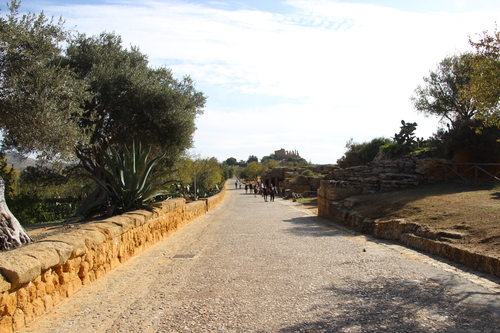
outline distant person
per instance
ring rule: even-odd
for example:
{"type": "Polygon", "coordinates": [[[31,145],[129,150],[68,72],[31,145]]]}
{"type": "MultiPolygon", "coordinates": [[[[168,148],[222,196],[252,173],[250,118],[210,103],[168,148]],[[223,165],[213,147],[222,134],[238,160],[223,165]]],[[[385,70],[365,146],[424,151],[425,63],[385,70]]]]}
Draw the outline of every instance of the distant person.
{"type": "Polygon", "coordinates": [[[275,190],[273,186],[271,185],[270,189],[269,187],[269,192],[270,202],[274,202],[275,194],[275,190]]]}
{"type": "Polygon", "coordinates": [[[235,184],[235,189],[239,188],[238,187],[238,181],[236,181],[235,184]]]}
{"type": "Polygon", "coordinates": [[[268,188],[264,187],[262,190],[262,194],[264,198],[264,201],[267,202],[268,196],[268,188]]]}

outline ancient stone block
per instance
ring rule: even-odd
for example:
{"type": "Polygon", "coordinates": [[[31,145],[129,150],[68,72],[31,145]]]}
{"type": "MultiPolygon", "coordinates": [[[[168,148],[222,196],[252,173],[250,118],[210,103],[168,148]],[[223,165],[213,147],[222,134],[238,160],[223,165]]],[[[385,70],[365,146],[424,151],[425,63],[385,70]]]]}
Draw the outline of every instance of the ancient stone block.
{"type": "Polygon", "coordinates": [[[12,285],[15,288],[22,284],[27,283],[34,279],[41,274],[41,262],[34,257],[23,254],[19,254],[15,249],[11,251],[0,254],[0,270],[12,285]]]}
{"type": "Polygon", "coordinates": [[[0,333],[12,333],[13,329],[13,321],[11,316],[4,316],[0,318],[0,333]]]}
{"type": "Polygon", "coordinates": [[[29,293],[26,288],[21,288],[17,290],[17,307],[22,309],[26,308],[27,304],[30,304],[29,293]]]}
{"type": "Polygon", "coordinates": [[[25,324],[25,315],[23,311],[24,310],[18,309],[17,308],[12,316],[12,329],[15,331],[21,329],[25,324]]]}

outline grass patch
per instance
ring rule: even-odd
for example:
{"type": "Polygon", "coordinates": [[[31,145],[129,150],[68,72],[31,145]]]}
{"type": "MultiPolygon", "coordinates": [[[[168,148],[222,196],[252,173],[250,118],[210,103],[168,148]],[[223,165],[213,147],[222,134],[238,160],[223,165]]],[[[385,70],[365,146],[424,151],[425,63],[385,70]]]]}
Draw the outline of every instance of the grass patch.
{"type": "Polygon", "coordinates": [[[314,198],[300,198],[296,199],[296,202],[299,203],[306,205],[318,206],[318,198],[316,197],[312,197],[314,198]]]}

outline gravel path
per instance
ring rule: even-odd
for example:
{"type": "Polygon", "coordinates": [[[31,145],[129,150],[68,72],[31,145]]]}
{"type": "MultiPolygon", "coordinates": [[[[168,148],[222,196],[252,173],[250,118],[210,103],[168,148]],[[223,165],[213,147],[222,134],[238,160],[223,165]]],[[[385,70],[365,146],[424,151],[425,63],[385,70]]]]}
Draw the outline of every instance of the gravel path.
{"type": "Polygon", "coordinates": [[[393,243],[375,241],[367,237],[351,233],[296,208],[294,203],[276,198],[276,202],[266,202],[260,197],[229,186],[226,200],[206,215],[194,221],[167,239],[157,244],[60,304],[53,312],[34,322],[20,332],[283,332],[500,332],[500,286],[497,281],[478,276],[393,243]]]}

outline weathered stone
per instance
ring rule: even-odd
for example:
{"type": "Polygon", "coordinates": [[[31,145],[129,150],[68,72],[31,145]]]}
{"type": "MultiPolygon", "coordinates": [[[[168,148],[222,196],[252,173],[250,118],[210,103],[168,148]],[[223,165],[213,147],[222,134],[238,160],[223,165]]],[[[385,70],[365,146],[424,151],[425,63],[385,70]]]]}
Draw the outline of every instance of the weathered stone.
{"type": "Polygon", "coordinates": [[[22,284],[27,283],[31,281],[41,274],[41,264],[39,260],[31,256],[19,253],[19,251],[13,250],[12,251],[6,252],[0,254],[0,270],[12,285],[15,288],[22,284]]]}
{"type": "Polygon", "coordinates": [[[67,261],[71,256],[73,252],[73,246],[59,240],[54,240],[44,239],[36,243],[42,244],[56,251],[56,252],[59,256],[59,260],[58,265],[61,265],[67,261]]]}
{"type": "Polygon", "coordinates": [[[361,200],[354,198],[348,198],[343,201],[343,204],[346,208],[351,209],[351,210],[361,202],[361,200]]]}
{"type": "Polygon", "coordinates": [[[14,313],[12,316],[12,320],[13,330],[16,331],[22,328],[25,324],[25,316],[24,311],[18,308],[14,313]]]}
{"type": "Polygon", "coordinates": [[[12,316],[18,304],[17,294],[15,293],[6,293],[2,295],[2,305],[3,303],[5,307],[4,310],[6,315],[12,316]]]}
{"type": "Polygon", "coordinates": [[[11,284],[6,278],[6,277],[2,275],[4,274],[0,274],[0,293],[6,291],[10,290],[12,285],[11,284]]]}
{"type": "Polygon", "coordinates": [[[12,333],[13,331],[13,321],[11,316],[4,316],[0,318],[0,333],[12,333]]]}
{"type": "Polygon", "coordinates": [[[16,250],[18,254],[21,254],[34,257],[40,262],[42,271],[44,271],[51,267],[56,265],[60,262],[60,258],[58,252],[51,245],[46,242],[39,242],[35,243],[29,244],[16,250]]]}

